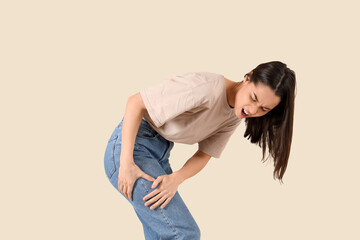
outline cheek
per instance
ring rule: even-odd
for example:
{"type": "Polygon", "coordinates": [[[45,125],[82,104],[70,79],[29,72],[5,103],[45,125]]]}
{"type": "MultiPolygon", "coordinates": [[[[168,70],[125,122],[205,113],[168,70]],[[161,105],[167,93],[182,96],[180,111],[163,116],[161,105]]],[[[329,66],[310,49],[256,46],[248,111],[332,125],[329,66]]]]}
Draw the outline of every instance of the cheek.
{"type": "Polygon", "coordinates": [[[239,94],[237,96],[236,94],[235,103],[235,108],[240,108],[240,109],[246,105],[247,104],[246,97],[242,96],[244,95],[239,94]]]}

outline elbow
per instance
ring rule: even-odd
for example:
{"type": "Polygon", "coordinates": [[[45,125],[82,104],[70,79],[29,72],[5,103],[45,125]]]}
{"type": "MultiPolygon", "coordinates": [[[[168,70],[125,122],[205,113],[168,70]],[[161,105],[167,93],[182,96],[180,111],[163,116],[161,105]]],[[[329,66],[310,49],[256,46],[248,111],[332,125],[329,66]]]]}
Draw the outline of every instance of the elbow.
{"type": "Polygon", "coordinates": [[[140,94],[140,92],[135,93],[137,94],[132,95],[129,97],[128,98],[127,102],[132,104],[133,105],[138,109],[140,109],[143,113],[146,109],[146,107],[142,98],[140,94]]]}

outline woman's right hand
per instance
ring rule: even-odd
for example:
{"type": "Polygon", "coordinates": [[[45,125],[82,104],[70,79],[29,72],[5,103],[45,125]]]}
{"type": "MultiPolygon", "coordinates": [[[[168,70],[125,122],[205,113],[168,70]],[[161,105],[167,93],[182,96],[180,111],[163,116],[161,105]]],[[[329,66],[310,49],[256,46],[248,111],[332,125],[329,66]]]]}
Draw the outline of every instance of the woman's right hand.
{"type": "Polygon", "coordinates": [[[118,181],[118,187],[119,191],[123,193],[126,197],[132,201],[132,192],[135,181],[140,177],[141,177],[150,181],[155,181],[155,178],[152,177],[144,172],[132,161],[128,162],[121,162],[119,170],[118,181]]]}

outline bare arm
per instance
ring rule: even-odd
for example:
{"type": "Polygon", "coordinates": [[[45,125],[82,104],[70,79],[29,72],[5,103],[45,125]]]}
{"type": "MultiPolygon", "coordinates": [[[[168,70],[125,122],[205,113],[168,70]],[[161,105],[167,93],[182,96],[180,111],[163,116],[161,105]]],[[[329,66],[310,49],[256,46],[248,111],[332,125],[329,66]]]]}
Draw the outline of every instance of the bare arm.
{"type": "Polygon", "coordinates": [[[120,165],[118,177],[118,189],[128,198],[132,201],[132,192],[135,181],[140,177],[141,177],[150,181],[156,180],[151,176],[142,171],[135,163],[133,158],[133,154],[136,137],[144,112],[146,109],[142,99],[140,93],[137,93],[128,98],[122,126],[122,138],[120,160],[120,165]]]}
{"type": "Polygon", "coordinates": [[[121,154],[120,158],[122,162],[120,163],[133,163],[133,157],[132,159],[133,154],[136,135],[139,129],[142,118],[146,109],[146,108],[142,99],[140,93],[136,93],[128,98],[127,102],[123,121],[122,126],[122,135],[121,154]]]}
{"type": "Polygon", "coordinates": [[[195,175],[203,169],[208,162],[211,157],[211,156],[199,150],[183,165],[184,166],[173,174],[177,175],[181,183],[187,179],[195,175]]]}

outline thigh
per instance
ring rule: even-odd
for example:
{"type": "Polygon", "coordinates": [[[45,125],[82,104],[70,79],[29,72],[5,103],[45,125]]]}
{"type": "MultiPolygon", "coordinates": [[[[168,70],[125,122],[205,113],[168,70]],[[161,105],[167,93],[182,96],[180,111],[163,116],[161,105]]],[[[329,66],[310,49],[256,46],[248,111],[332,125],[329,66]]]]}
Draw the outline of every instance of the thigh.
{"type": "Polygon", "coordinates": [[[159,236],[155,239],[193,239],[191,240],[199,239],[200,234],[200,230],[195,220],[183,200],[178,191],[176,193],[169,203],[162,210],[159,206],[155,210],[150,210],[150,206],[145,206],[144,196],[155,190],[156,189],[151,189],[152,182],[142,178],[139,178],[133,191],[133,206],[141,221],[144,227],[144,232],[147,229],[151,229],[146,232],[159,236]]]}
{"type": "MultiPolygon", "coordinates": [[[[173,144],[164,139],[143,121],[142,121],[136,136],[133,153],[133,158],[134,162],[142,171],[155,178],[161,175],[173,173],[167,157],[173,145],[173,144]]],[[[115,129],[109,139],[105,152],[104,166],[106,174],[110,181],[117,191],[118,191],[125,197],[118,189],[118,177],[120,165],[120,161],[122,138],[122,121],[115,129]]]]}
{"type": "MultiPolygon", "coordinates": [[[[105,155],[105,170],[110,181],[114,188],[122,194],[128,201],[132,205],[144,227],[144,232],[146,228],[148,233],[156,234],[163,239],[175,239],[173,238],[185,239],[185,236],[190,236],[190,239],[198,239],[199,233],[199,229],[193,217],[178,192],[178,190],[174,196],[164,209],[157,208],[151,211],[149,206],[145,206],[144,196],[145,196],[156,189],[151,189],[152,182],[140,177],[135,181],[132,194],[133,201],[131,201],[123,195],[118,189],[118,172],[120,165],[121,143],[121,125],[112,135],[109,140],[105,155]]],[[[142,171],[155,178],[159,176],[172,173],[169,161],[170,151],[173,145],[162,138],[156,135],[145,135],[140,128],[135,141],[133,158],[135,163],[142,171]]]]}
{"type": "MultiPolygon", "coordinates": [[[[158,206],[155,210],[150,210],[150,206],[145,206],[146,201],[142,198],[156,189],[151,189],[152,182],[142,178],[137,179],[134,185],[132,194],[133,200],[132,202],[122,194],[117,188],[118,178],[118,168],[119,164],[116,160],[116,169],[110,180],[112,184],[127,200],[133,207],[137,215],[143,226],[145,236],[158,236],[150,239],[199,239],[200,234],[200,230],[195,220],[183,200],[178,191],[176,193],[169,203],[161,210],[158,206]]],[[[135,157],[134,162],[146,173],[156,178],[161,175],[167,174],[159,162],[155,159],[143,157],[135,157]]],[[[169,160],[164,160],[163,163],[167,162],[169,160]]],[[[114,151],[116,157],[116,151],[114,151]]]]}

